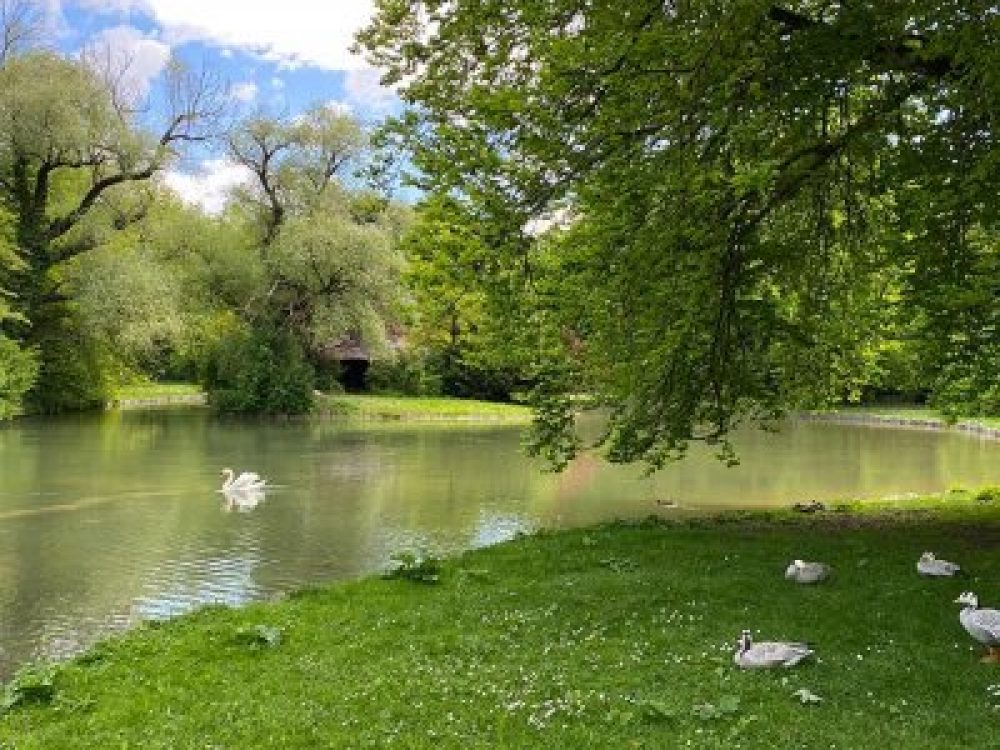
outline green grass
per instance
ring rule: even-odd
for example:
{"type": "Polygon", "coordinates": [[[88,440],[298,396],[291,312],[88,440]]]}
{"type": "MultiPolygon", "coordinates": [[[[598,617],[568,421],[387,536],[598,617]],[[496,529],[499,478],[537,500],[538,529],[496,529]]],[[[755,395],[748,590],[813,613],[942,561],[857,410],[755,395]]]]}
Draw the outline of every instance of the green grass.
{"type": "Polygon", "coordinates": [[[156,399],[184,396],[201,395],[204,391],[199,385],[190,383],[172,383],[150,382],[119,386],[114,389],[112,395],[114,401],[156,399]]]}
{"type": "Polygon", "coordinates": [[[316,398],[316,413],[362,419],[416,421],[427,420],[472,420],[518,422],[528,422],[531,417],[531,410],[524,406],[475,400],[439,397],[422,397],[370,395],[321,395],[316,398]]]}
{"type": "Polygon", "coordinates": [[[21,750],[91,748],[468,748],[994,748],[1000,705],[1000,666],[979,664],[977,649],[958,623],[955,595],[970,587],[986,601],[1000,602],[1000,501],[954,492],[904,509],[822,514],[741,514],[710,520],[622,524],[532,536],[442,562],[438,584],[374,578],[305,591],[282,602],[231,609],[216,607],[110,640],[41,681],[38,703],[17,706],[0,719],[0,747],[21,750]],[[730,661],[734,640],[744,626],[768,638],[806,639],[814,643],[819,658],[792,670],[748,674],[730,661]],[[815,588],[784,581],[783,567],[795,556],[832,563],[833,580],[815,588]],[[961,562],[971,574],[961,580],[920,578],[913,565],[924,549],[961,562]],[[804,687],[824,700],[804,706],[793,693],[804,687]],[[949,517],[933,511],[945,505],[965,511],[949,517]]]}

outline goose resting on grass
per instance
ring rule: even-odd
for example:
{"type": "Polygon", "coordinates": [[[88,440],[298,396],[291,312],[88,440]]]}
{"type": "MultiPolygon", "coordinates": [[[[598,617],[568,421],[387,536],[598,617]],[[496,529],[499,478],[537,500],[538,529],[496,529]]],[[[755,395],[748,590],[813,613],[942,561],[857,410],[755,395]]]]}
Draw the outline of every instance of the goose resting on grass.
{"type": "Polygon", "coordinates": [[[994,609],[980,609],[977,595],[970,591],[961,594],[954,602],[966,605],[961,611],[959,615],[960,622],[969,634],[977,641],[986,646],[988,650],[982,661],[988,663],[1000,663],[1000,610],[994,609]]]}
{"type": "Polygon", "coordinates": [[[916,565],[918,571],[921,575],[939,577],[950,577],[955,575],[962,569],[958,564],[944,560],[938,560],[933,552],[924,552],[919,559],[916,565]]]}
{"type": "Polygon", "coordinates": [[[817,562],[807,562],[802,560],[796,559],[786,569],[785,574],[785,578],[799,583],[808,584],[817,583],[826,579],[829,575],[831,570],[829,565],[817,562]]]}
{"type": "Polygon", "coordinates": [[[244,493],[254,491],[262,491],[265,487],[265,481],[257,473],[251,472],[244,472],[234,479],[234,473],[232,469],[228,468],[224,468],[221,473],[225,477],[220,491],[226,494],[237,493],[244,493]]]}
{"type": "Polygon", "coordinates": [[[784,667],[792,667],[815,653],[807,644],[795,642],[769,641],[753,643],[750,630],[742,630],[737,649],[734,655],[734,663],[738,666],[745,669],[784,667]]]}

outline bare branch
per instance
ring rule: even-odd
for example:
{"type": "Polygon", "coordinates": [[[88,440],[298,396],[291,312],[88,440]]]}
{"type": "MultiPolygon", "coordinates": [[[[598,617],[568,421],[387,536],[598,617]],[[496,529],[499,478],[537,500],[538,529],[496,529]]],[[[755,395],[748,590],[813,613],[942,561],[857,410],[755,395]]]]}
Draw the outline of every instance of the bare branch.
{"type": "Polygon", "coordinates": [[[285,217],[285,208],[282,198],[279,194],[280,187],[277,178],[277,158],[282,152],[292,147],[291,135],[286,128],[273,121],[261,118],[249,122],[234,132],[229,139],[229,151],[235,161],[251,170],[257,178],[259,185],[267,200],[269,212],[265,237],[265,245],[273,239],[285,217]]]}
{"type": "MultiPolygon", "coordinates": [[[[170,159],[177,154],[177,147],[183,143],[200,142],[213,137],[225,105],[224,87],[219,79],[204,68],[193,73],[174,60],[167,70],[167,98],[170,106],[167,124],[154,144],[135,152],[127,144],[119,145],[94,144],[87,154],[75,160],[52,161],[47,168],[49,172],[61,166],[91,166],[95,167],[93,182],[76,207],[63,216],[50,221],[45,237],[50,241],[62,236],[78,223],[108,189],[124,183],[145,181],[164,168],[170,159]],[[107,172],[104,168],[113,164],[117,170],[107,172]]],[[[108,89],[117,113],[122,119],[123,129],[128,127],[133,112],[124,92],[108,89]]],[[[122,75],[103,79],[110,84],[123,80],[122,75]]]]}
{"type": "Polygon", "coordinates": [[[12,56],[32,47],[41,41],[44,35],[44,16],[39,5],[31,0],[0,0],[0,68],[12,56]]]}

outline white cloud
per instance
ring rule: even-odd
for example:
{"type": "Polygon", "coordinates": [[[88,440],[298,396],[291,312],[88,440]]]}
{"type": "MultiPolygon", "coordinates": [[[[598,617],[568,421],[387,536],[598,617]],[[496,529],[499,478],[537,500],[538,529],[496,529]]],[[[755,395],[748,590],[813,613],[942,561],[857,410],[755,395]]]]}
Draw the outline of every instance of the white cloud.
{"type": "Polygon", "coordinates": [[[231,94],[232,98],[240,102],[247,103],[251,103],[256,100],[258,92],[258,87],[254,82],[250,81],[234,84],[231,89],[231,94]]]}
{"type": "Polygon", "coordinates": [[[150,36],[131,26],[123,25],[101,30],[88,43],[83,54],[91,59],[94,63],[102,67],[106,66],[112,74],[121,74],[121,82],[127,94],[136,98],[141,99],[148,93],[151,83],[164,69],[170,57],[171,52],[170,47],[154,37],[150,36]]]}
{"type": "Polygon", "coordinates": [[[344,87],[348,100],[358,108],[373,111],[380,111],[388,109],[397,102],[397,98],[393,90],[382,87],[379,82],[380,73],[375,69],[371,68],[348,70],[345,78],[344,87]]]}
{"type": "Polygon", "coordinates": [[[233,189],[239,186],[249,184],[253,176],[248,169],[225,158],[216,158],[203,161],[195,172],[186,172],[178,170],[168,170],[164,175],[164,182],[187,203],[200,206],[206,213],[217,214],[222,211],[233,189]]]}
{"type": "Polygon", "coordinates": [[[285,85],[284,80],[276,76],[271,78],[271,88],[278,90],[284,89],[285,85]]]}
{"type": "Polygon", "coordinates": [[[343,116],[349,116],[355,114],[354,107],[350,103],[337,100],[329,100],[324,106],[328,109],[336,114],[343,116]]]}
{"type": "Polygon", "coordinates": [[[84,8],[101,12],[109,12],[113,13],[126,14],[135,7],[143,5],[141,1],[133,0],[77,0],[77,3],[84,8]]]}
{"type": "Polygon", "coordinates": [[[329,70],[352,70],[366,67],[363,59],[349,52],[354,34],[368,22],[373,12],[373,0],[328,0],[322,3],[315,0],[283,0],[279,4],[269,0],[75,0],[80,4],[94,10],[102,9],[115,12],[140,11],[152,18],[163,29],[163,38],[176,44],[197,40],[228,48],[238,48],[290,68],[308,65],[329,70]]]}

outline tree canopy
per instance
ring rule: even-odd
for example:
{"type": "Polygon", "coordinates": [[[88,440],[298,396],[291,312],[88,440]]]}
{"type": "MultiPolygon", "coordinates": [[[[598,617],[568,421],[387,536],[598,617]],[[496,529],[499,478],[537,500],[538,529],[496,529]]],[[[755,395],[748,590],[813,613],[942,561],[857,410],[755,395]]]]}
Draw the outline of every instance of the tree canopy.
{"type": "MultiPolygon", "coordinates": [[[[1000,114],[1000,7],[982,0],[827,1],[687,0],[623,3],[604,0],[485,0],[460,4],[441,0],[376,0],[377,14],[358,42],[414,109],[395,126],[411,151],[421,186],[461,198],[487,225],[495,250],[522,270],[529,299],[544,300],[544,315],[534,316],[527,348],[551,357],[553,341],[563,341],[563,372],[553,379],[552,396],[588,389],[613,411],[607,438],[612,459],[660,464],[697,439],[720,444],[739,420],[770,418],[793,406],[818,404],[850,393],[893,337],[917,339],[937,348],[952,384],[969,391],[996,346],[998,122],[1000,114]],[[568,228],[540,243],[524,231],[557,207],[571,217],[568,228]],[[539,279],[554,248],[558,283],[539,279]]],[[[557,463],[573,452],[563,412],[549,410],[548,442],[557,463]]]]}

